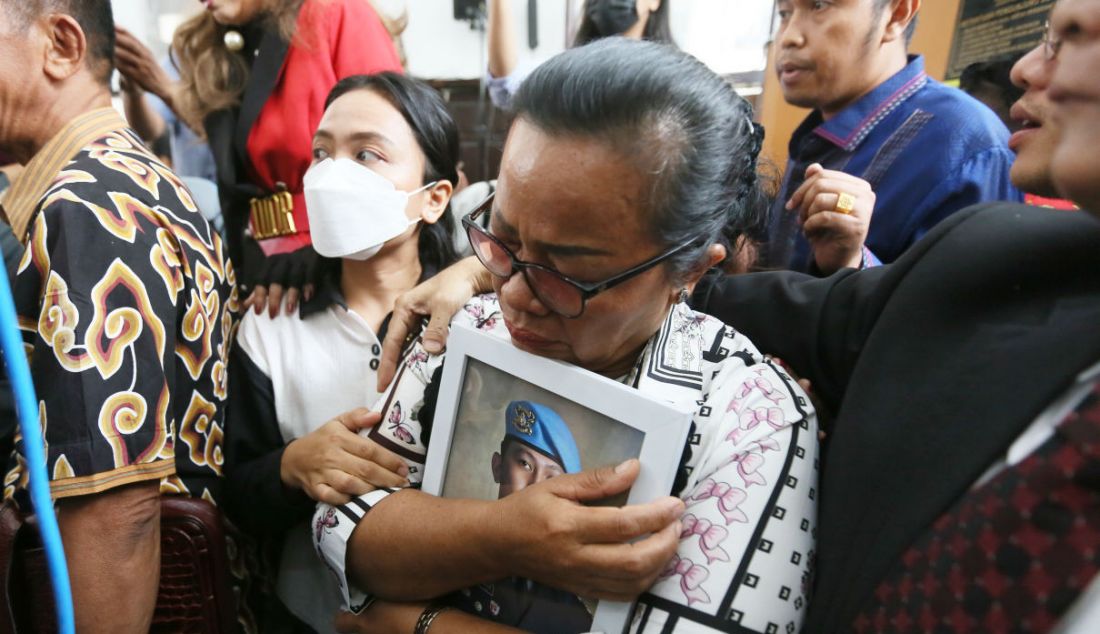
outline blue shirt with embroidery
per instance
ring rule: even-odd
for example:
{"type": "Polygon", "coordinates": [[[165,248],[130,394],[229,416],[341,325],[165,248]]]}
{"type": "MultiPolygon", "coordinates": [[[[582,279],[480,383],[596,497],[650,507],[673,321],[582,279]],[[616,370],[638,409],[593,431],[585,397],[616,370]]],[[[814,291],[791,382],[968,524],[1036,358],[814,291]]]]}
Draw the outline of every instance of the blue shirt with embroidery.
{"type": "Polygon", "coordinates": [[[802,183],[807,166],[820,162],[826,169],[839,170],[870,181],[877,198],[866,244],[864,263],[891,262],[944,218],[970,205],[991,201],[1022,201],[1023,195],[1010,183],[1009,172],[1015,155],[1007,148],[1008,130],[990,109],[963,92],[927,77],[922,56],[912,56],[905,68],[826,122],[819,111],[814,111],[793,134],[789,147],[789,159],[780,195],[773,208],[770,235],[765,261],[768,266],[814,272],[810,247],[797,222],[797,212],[786,212],[784,203],[802,183]]]}

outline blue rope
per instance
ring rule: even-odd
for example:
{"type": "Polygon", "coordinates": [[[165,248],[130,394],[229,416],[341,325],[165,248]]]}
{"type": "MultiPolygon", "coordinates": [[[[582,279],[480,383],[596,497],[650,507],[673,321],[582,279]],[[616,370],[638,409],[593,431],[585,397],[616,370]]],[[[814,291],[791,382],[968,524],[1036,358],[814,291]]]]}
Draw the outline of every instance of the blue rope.
{"type": "Polygon", "coordinates": [[[75,622],[70,581],[59,529],[50,494],[42,432],[38,415],[38,405],[24,348],[11,292],[6,272],[0,270],[0,341],[13,391],[20,423],[26,466],[29,471],[29,489],[49,567],[54,595],[59,633],[75,634],[75,622]]]}

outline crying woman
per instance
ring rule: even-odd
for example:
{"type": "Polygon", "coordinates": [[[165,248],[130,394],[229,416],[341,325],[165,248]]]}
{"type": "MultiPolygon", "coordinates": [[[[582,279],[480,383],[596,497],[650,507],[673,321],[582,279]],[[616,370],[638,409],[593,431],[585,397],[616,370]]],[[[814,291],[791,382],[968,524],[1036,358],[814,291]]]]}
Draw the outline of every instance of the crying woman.
{"type": "Polygon", "coordinates": [[[379,423],[378,415],[367,412],[381,396],[374,391],[384,335],[395,298],[455,260],[451,237],[455,226],[449,204],[458,176],[459,145],[457,128],[437,92],[417,81],[389,72],[343,79],[332,90],[313,142],[313,162],[303,181],[313,243],[327,270],[311,278],[323,280],[317,288],[306,287],[299,315],[273,317],[265,313],[248,314],[241,323],[230,371],[230,405],[226,425],[226,463],[227,511],[241,528],[271,548],[278,600],[269,600],[260,621],[283,624],[296,619],[291,631],[329,632],[340,605],[340,589],[313,551],[307,526],[317,501],[340,505],[372,489],[405,485],[408,468],[400,456],[356,433],[379,423]]]}

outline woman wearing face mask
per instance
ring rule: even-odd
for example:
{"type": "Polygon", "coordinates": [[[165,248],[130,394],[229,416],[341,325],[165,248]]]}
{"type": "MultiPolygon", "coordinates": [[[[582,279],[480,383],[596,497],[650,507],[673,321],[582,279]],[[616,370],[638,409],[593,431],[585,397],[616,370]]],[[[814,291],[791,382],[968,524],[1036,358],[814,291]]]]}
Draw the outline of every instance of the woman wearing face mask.
{"type": "MultiPolygon", "coordinates": [[[[573,46],[581,46],[601,38],[619,35],[631,39],[673,43],[669,22],[669,0],[586,0],[583,19],[574,38],[573,46]]],[[[489,66],[489,95],[494,104],[502,109],[510,109],[512,100],[522,82],[535,68],[533,64],[517,62],[517,50],[514,15],[511,7],[516,0],[489,0],[488,31],[489,66]]]]}
{"type": "Polygon", "coordinates": [[[396,455],[355,434],[379,421],[366,411],[380,396],[374,390],[381,341],[394,298],[455,259],[450,239],[454,224],[448,203],[457,179],[458,131],[439,95],[426,85],[393,73],[346,78],[334,87],[313,140],[313,161],[303,181],[315,247],[325,259],[326,273],[315,297],[301,305],[300,315],[271,318],[268,314],[247,314],[241,323],[231,368],[232,397],[226,423],[228,513],[249,534],[282,542],[276,586],[278,596],[290,611],[316,631],[329,631],[341,596],[332,576],[317,559],[310,542],[307,524],[317,500],[340,505],[377,486],[402,486],[409,470],[396,455]]]}
{"type": "MultiPolygon", "coordinates": [[[[585,505],[628,489],[638,475],[638,463],[551,478],[494,501],[441,499],[410,488],[372,491],[342,505],[320,505],[312,527],[318,550],[340,578],[347,606],[361,615],[340,617],[345,632],[506,632],[514,626],[558,634],[588,630],[524,621],[525,613],[499,600],[516,577],[589,599],[639,600],[631,632],[798,631],[804,613],[814,547],[817,417],[805,393],[737,331],[688,307],[685,299],[705,270],[723,261],[739,234],[755,224],[756,162],[763,136],[745,100],[699,61],[668,46],[611,38],[560,54],[535,71],[516,96],[517,115],[504,149],[498,190],[463,222],[478,261],[491,275],[495,294],[476,297],[452,320],[508,340],[521,350],[578,366],[695,413],[671,497],[618,509],[585,505]]],[[[419,339],[409,349],[385,398],[384,424],[370,431],[379,443],[404,448],[413,483],[425,454],[441,357],[428,355],[419,339]]]]}
{"type": "Polygon", "coordinates": [[[278,312],[285,293],[288,312],[293,312],[302,294],[309,295],[317,258],[310,246],[309,222],[302,190],[302,177],[311,160],[310,145],[326,96],[339,79],[353,75],[402,70],[390,35],[369,0],[201,0],[205,10],[183,24],[175,34],[171,55],[179,70],[180,82],[172,83],[145,47],[129,47],[120,52],[120,67],[131,81],[159,97],[196,130],[203,130],[213,152],[230,256],[246,289],[255,289],[246,305],[278,312]]]}

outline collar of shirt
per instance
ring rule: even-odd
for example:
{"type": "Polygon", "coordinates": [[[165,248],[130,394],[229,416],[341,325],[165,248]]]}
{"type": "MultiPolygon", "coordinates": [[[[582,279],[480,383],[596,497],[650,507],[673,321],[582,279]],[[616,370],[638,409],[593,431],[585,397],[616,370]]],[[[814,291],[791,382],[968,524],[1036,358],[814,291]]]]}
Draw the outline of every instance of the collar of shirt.
{"type": "Polygon", "coordinates": [[[810,132],[849,152],[853,152],[874,130],[876,126],[899,106],[919,91],[929,81],[925,71],[923,56],[910,56],[908,64],[900,71],[826,122],[817,109],[805,120],[792,137],[791,152],[793,156],[802,138],[810,132]]]}
{"type": "MultiPolygon", "coordinates": [[[[324,312],[331,306],[335,305],[345,310],[349,310],[346,300],[343,296],[340,287],[340,278],[338,266],[324,273],[318,286],[317,291],[309,301],[301,302],[299,309],[299,317],[304,320],[314,315],[324,312]]],[[[334,260],[336,264],[340,260],[334,260]]]]}
{"type": "Polygon", "coordinates": [[[5,196],[4,203],[6,212],[15,235],[25,243],[28,228],[37,205],[63,168],[84,148],[97,139],[111,132],[126,128],[127,124],[113,107],[107,107],[90,111],[75,118],[67,124],[35,154],[5,196]]]}
{"type": "MultiPolygon", "coordinates": [[[[339,259],[329,259],[324,265],[328,270],[322,273],[321,279],[317,291],[309,301],[301,303],[299,307],[299,318],[304,320],[323,312],[333,306],[338,306],[345,311],[351,311],[340,289],[340,276],[339,259]]],[[[386,315],[376,336],[380,342],[385,338],[392,315],[392,311],[386,315]]],[[[422,283],[439,272],[436,268],[426,265],[422,265],[422,273],[418,283],[422,283]]]]}

